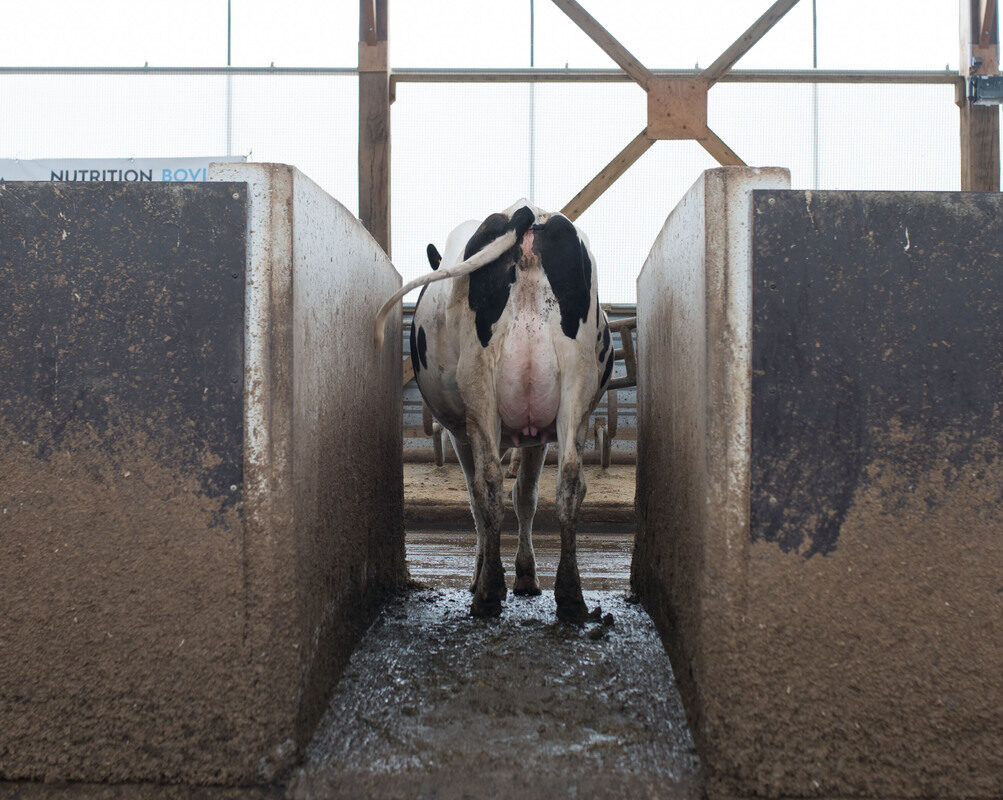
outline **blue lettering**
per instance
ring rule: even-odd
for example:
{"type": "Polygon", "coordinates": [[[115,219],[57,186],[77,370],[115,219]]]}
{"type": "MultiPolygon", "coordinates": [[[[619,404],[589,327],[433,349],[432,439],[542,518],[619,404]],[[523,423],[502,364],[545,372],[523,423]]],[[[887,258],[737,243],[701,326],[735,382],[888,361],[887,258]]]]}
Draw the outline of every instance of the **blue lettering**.
{"type": "Polygon", "coordinates": [[[174,181],[186,181],[188,178],[188,169],[179,169],[174,171],[174,181]]]}
{"type": "Polygon", "coordinates": [[[169,182],[173,179],[172,178],[171,171],[168,169],[162,169],[162,181],[169,182]]]}

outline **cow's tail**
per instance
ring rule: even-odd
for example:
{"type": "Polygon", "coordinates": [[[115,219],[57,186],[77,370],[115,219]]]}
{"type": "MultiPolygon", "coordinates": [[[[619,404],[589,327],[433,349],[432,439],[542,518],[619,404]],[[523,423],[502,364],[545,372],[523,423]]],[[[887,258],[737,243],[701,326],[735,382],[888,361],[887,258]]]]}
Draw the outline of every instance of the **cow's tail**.
{"type": "Polygon", "coordinates": [[[447,269],[440,269],[429,273],[407,283],[381,306],[376,318],[375,337],[377,348],[381,348],[384,341],[386,320],[390,312],[407,293],[416,288],[437,281],[455,278],[466,275],[495,260],[517,243],[517,231],[509,229],[469,258],[447,269]]]}

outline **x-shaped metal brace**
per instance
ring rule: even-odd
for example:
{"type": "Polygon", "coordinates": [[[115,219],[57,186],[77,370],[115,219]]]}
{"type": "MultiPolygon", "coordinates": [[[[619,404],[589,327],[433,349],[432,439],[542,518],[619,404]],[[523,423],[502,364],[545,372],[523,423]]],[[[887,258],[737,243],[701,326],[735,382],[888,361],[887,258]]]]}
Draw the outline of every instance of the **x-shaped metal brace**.
{"type": "Polygon", "coordinates": [[[577,218],[659,139],[695,139],[722,165],[745,165],[744,161],[707,126],[707,95],[710,88],[796,4],[799,0],[778,0],[710,66],[693,77],[663,77],[655,75],[640,62],[575,0],[552,0],[555,4],[609,55],[647,94],[647,126],[562,209],[563,214],[573,220],[577,218]]]}

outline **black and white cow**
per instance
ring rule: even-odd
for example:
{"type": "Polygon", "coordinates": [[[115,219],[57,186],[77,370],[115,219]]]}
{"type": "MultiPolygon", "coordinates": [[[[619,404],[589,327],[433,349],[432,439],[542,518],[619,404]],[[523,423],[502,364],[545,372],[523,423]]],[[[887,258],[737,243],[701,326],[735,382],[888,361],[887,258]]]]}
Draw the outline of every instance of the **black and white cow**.
{"type": "Polygon", "coordinates": [[[581,465],[589,417],[610,379],[614,358],[607,317],[598,304],[595,260],[585,236],[562,214],[545,212],[523,201],[500,213],[461,225],[450,234],[441,263],[433,244],[427,249],[433,272],[408,284],[382,307],[377,320],[377,340],[381,345],[386,316],[408,290],[424,285],[415,310],[411,336],[411,354],[417,384],[434,417],[447,429],[467,480],[478,543],[471,612],[478,616],[498,616],[507,592],[500,552],[500,535],[503,513],[501,454],[510,446],[521,448],[521,460],[512,498],[519,525],[519,541],[515,564],[514,594],[540,594],[531,533],[538,496],[538,483],[549,442],[556,441],[558,449],[557,511],[560,523],[561,551],[555,587],[558,617],[581,624],[586,615],[576,558],[576,518],[586,490],[581,465]]]}

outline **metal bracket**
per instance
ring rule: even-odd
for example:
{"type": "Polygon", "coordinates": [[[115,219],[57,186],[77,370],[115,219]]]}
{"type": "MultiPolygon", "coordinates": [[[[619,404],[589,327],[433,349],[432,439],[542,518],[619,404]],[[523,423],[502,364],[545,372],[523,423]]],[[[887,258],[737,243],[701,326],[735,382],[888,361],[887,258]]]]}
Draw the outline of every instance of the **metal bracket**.
{"type": "Polygon", "coordinates": [[[982,106],[1003,104],[1003,75],[974,75],[969,78],[968,91],[968,99],[970,103],[982,106]]]}

